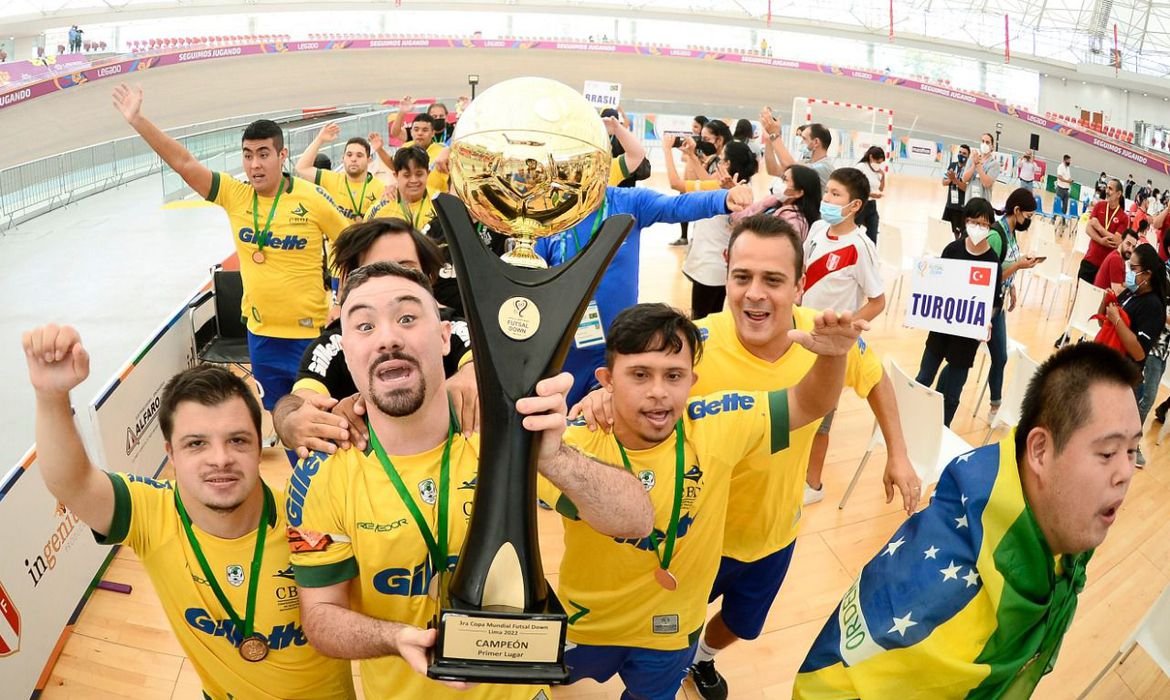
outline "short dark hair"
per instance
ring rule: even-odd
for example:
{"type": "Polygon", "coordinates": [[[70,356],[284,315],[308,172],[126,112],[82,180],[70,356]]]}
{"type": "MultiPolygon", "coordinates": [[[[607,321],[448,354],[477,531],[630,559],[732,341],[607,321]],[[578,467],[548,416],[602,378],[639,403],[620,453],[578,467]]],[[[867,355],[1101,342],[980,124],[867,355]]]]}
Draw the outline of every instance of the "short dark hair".
{"type": "Polygon", "coordinates": [[[266,119],[261,119],[252,122],[244,130],[242,138],[242,142],[249,141],[261,141],[269,139],[273,140],[276,151],[284,150],[284,137],[282,129],[276,122],[266,119]]]}
{"type": "Polygon", "coordinates": [[[1105,383],[1132,389],[1143,377],[1135,364],[1107,345],[1091,342],[1085,342],[1065,346],[1051,355],[1038,369],[1029,383],[1022,403],[1021,414],[1015,436],[1017,458],[1023,458],[1028,434],[1035,428],[1045,428],[1052,434],[1055,451],[1059,453],[1067,444],[1075,432],[1088,422],[1091,416],[1091,401],[1090,390],[1095,384],[1105,383]]]}
{"type": "Polygon", "coordinates": [[[834,170],[830,175],[829,180],[839,183],[845,188],[851,200],[860,200],[864,204],[869,198],[871,189],[868,178],[858,169],[851,167],[842,167],[834,170]]]}
{"type": "Polygon", "coordinates": [[[371,147],[367,139],[359,136],[351,138],[346,142],[345,146],[346,150],[350,144],[357,144],[363,147],[367,156],[371,156],[371,147]]]}
{"type": "Polygon", "coordinates": [[[1008,196],[1005,202],[1003,213],[1008,216],[1012,215],[1015,209],[1018,208],[1023,212],[1033,212],[1037,210],[1036,197],[1032,190],[1020,187],[1011,192],[1008,196]]]}
{"type": "Polygon", "coordinates": [[[348,276],[340,292],[338,302],[339,306],[344,305],[347,298],[354,290],[373,279],[385,277],[399,277],[415,283],[425,289],[427,293],[433,297],[433,290],[430,282],[422,272],[401,266],[393,262],[379,261],[355,269],[348,276]]]}
{"type": "Polygon", "coordinates": [[[314,168],[325,170],[332,170],[332,161],[328,155],[324,153],[318,153],[314,159],[314,168]]]}
{"type": "MultiPolygon", "coordinates": [[[[1135,239],[1139,238],[1138,232],[1132,228],[1128,228],[1122,232],[1122,239],[1127,237],[1131,237],[1135,239]]],[[[1148,223],[1143,221],[1142,223],[1148,223]]]]}
{"type": "Polygon", "coordinates": [[[1147,219],[1143,219],[1138,223],[1138,227],[1136,233],[1138,236],[1148,230],[1150,226],[1150,221],[1147,219]]]}
{"type": "Polygon", "coordinates": [[[425,170],[429,168],[429,156],[426,150],[418,146],[410,146],[396,150],[393,159],[393,171],[399,172],[413,166],[421,168],[425,170]]]}
{"type": "Polygon", "coordinates": [[[258,443],[262,434],[260,406],[254,393],[245,381],[224,367],[215,365],[198,365],[176,374],[165,385],[162,391],[158,413],[160,427],[165,440],[170,443],[173,435],[175,411],[182,402],[194,402],[207,407],[216,407],[237,396],[243,400],[251,417],[258,443]]]}
{"type": "Polygon", "coordinates": [[[812,123],[808,125],[808,130],[810,139],[818,139],[826,150],[831,146],[832,140],[831,132],[822,123],[812,123]]]}
{"type": "Polygon", "coordinates": [[[437,281],[439,272],[444,263],[443,256],[436,244],[403,219],[392,218],[376,218],[369,221],[355,223],[343,230],[333,245],[332,270],[337,277],[346,278],[358,268],[361,257],[381,236],[399,234],[408,235],[414,244],[423,273],[433,283],[437,281]]]}
{"type": "Polygon", "coordinates": [[[693,121],[699,124],[701,127],[706,125],[709,120],[707,116],[701,115],[693,117],[693,121]]]}
{"type": "Polygon", "coordinates": [[[725,143],[723,157],[728,167],[728,174],[742,182],[748,182],[757,173],[759,161],[748,146],[741,141],[734,140],[725,143]]]}
{"type": "Polygon", "coordinates": [[[959,149],[961,150],[966,149],[969,153],[971,149],[968,144],[960,144],[959,149]]]}
{"type": "Polygon", "coordinates": [[[662,303],[641,303],[625,309],[615,317],[610,327],[606,344],[606,365],[612,370],[615,356],[664,351],[670,354],[683,352],[685,343],[690,354],[692,367],[701,359],[703,343],[701,333],[690,318],[677,309],[662,303]]]}
{"type": "Polygon", "coordinates": [[[415,116],[411,123],[411,125],[424,123],[428,125],[433,129],[435,129],[434,119],[428,113],[422,113],[415,116]]]}
{"type": "Polygon", "coordinates": [[[967,200],[963,209],[964,218],[969,219],[974,219],[983,218],[990,223],[995,222],[996,217],[996,213],[994,208],[988,200],[981,197],[974,197],[967,200]]]}
{"type": "Polygon", "coordinates": [[[741,141],[748,141],[754,137],[754,127],[751,121],[745,118],[740,118],[736,123],[733,133],[734,139],[741,141]]]}
{"type": "Polygon", "coordinates": [[[1062,156],[1062,160],[1067,159],[1071,160],[1071,156],[1067,154],[1066,154],[1062,156]]]}
{"type": "Polygon", "coordinates": [[[784,219],[766,214],[758,214],[741,219],[733,225],[727,248],[729,257],[735,243],[740,236],[746,232],[764,238],[787,239],[793,249],[795,260],[795,279],[799,279],[804,273],[804,256],[803,245],[797,231],[784,219]]]}

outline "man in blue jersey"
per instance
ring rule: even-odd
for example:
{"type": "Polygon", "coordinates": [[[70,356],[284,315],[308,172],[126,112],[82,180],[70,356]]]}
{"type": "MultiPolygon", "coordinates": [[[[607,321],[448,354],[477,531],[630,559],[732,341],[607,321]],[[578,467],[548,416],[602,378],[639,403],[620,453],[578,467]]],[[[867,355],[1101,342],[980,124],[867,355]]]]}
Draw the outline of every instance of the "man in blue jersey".
{"type": "Polygon", "coordinates": [[[640,239],[643,228],[659,223],[678,223],[695,221],[738,211],[753,202],[750,186],[741,185],[728,190],[717,190],[669,196],[648,189],[609,187],[601,206],[573,228],[537,241],[536,252],[554,267],[572,259],[600,229],[605,219],[616,214],[631,214],[635,219],[634,226],[608,267],[586,312],[564,364],[564,370],[574,375],[574,385],[568,396],[569,406],[579,402],[594,384],[594,369],[605,365],[605,337],[613,318],[621,311],[637,303],[639,286],[640,239]]]}

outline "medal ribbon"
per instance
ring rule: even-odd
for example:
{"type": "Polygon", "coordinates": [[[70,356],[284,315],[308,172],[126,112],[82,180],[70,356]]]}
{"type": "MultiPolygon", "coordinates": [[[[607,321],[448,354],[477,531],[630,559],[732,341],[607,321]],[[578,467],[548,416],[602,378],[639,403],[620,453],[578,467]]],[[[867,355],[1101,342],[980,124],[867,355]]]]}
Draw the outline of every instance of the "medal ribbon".
{"type": "Polygon", "coordinates": [[[284,189],[284,177],[282,173],[281,180],[271,208],[268,214],[264,230],[259,230],[258,205],[258,194],[254,189],[253,194],[253,230],[259,253],[268,243],[270,235],[270,228],[276,212],[281,194],[284,189]]]}
{"type": "Polygon", "coordinates": [[[404,215],[404,219],[411,224],[415,230],[419,230],[418,223],[423,211],[425,204],[429,197],[429,192],[424,190],[424,197],[419,200],[417,213],[412,216],[410,212],[409,205],[400,197],[398,201],[400,208],[404,215]]]}
{"type": "Polygon", "coordinates": [[[438,507],[437,539],[432,533],[419,508],[383,447],[367,418],[371,446],[388,477],[415,523],[429,551],[434,571],[443,571],[447,569],[448,492],[449,488],[450,452],[455,430],[454,418],[449,423],[448,434],[441,457],[439,490],[437,495],[438,507]]]}
{"type": "MultiPolygon", "coordinates": [[[[608,199],[603,199],[602,205],[597,214],[594,225],[587,242],[595,237],[606,218],[608,203],[608,199]]],[[[582,246],[575,226],[572,230],[576,246],[575,253],[580,251],[582,246]]]]}
{"type": "MultiPolygon", "coordinates": [[[[683,484],[684,479],[685,445],[682,419],[677,421],[675,429],[676,443],[675,480],[672,509],[666,537],[664,550],[660,552],[660,546],[661,542],[652,530],[648,538],[653,547],[661,569],[668,570],[672,559],[676,542],[678,526],[680,515],[683,484]]],[[[617,441],[623,464],[628,471],[633,474],[632,466],[625,449],[621,442],[617,441]]]]}
{"type": "Polygon", "coordinates": [[[175,504],[188,542],[215,596],[235,626],[241,633],[241,642],[252,636],[254,629],[255,604],[268,524],[269,503],[272,502],[272,496],[266,484],[262,484],[264,498],[256,538],[248,585],[245,617],[242,621],[225,595],[210,567],[192,528],[191,520],[182,502],[177,484],[174,489],[175,504]]]}
{"type": "Polygon", "coordinates": [[[363,214],[359,202],[365,202],[365,196],[368,185],[373,176],[368,172],[362,188],[361,196],[355,201],[352,189],[351,189],[348,177],[345,178],[346,189],[355,212],[360,218],[363,214]]]}

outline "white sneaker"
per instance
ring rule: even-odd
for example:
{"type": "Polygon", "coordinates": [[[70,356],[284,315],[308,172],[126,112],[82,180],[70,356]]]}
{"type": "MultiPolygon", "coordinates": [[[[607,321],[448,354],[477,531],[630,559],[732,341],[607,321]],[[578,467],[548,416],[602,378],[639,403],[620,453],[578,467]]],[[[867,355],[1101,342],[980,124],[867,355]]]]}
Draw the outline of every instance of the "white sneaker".
{"type": "Polygon", "coordinates": [[[803,505],[806,506],[814,504],[823,501],[825,496],[823,488],[823,483],[821,488],[815,489],[806,483],[804,486],[804,492],[803,505]]]}

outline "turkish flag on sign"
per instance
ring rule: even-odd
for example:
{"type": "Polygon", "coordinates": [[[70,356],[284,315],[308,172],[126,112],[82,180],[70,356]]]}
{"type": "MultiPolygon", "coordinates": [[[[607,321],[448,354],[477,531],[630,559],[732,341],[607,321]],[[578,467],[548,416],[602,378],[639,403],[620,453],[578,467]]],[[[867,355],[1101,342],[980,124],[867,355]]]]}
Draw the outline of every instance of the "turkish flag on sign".
{"type": "Polygon", "coordinates": [[[991,283],[991,271],[985,268],[974,267],[970,269],[969,284],[980,286],[989,286],[991,283]]]}

